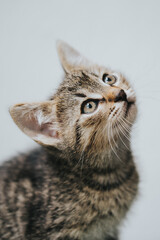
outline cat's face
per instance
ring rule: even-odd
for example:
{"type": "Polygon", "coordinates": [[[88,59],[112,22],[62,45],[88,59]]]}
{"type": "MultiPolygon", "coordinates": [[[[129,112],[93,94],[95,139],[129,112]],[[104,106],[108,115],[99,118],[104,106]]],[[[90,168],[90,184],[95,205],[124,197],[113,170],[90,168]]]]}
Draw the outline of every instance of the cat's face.
{"type": "Polygon", "coordinates": [[[49,101],[43,103],[33,104],[19,104],[11,108],[11,115],[17,124],[26,134],[30,136],[36,141],[44,145],[54,146],[64,150],[69,149],[80,154],[86,151],[90,154],[97,154],[97,152],[103,152],[108,151],[115,147],[118,143],[123,141],[127,146],[127,137],[132,125],[135,120],[137,111],[135,94],[129,83],[121,74],[105,68],[93,64],[85,59],[77,52],[66,44],[61,42],[58,47],[59,55],[64,69],[66,73],[64,79],[56,93],[49,101]]]}
{"type": "Polygon", "coordinates": [[[127,134],[136,117],[136,106],[135,102],[136,100],[134,92],[125,78],[120,74],[102,67],[95,66],[90,70],[85,70],[81,69],[73,71],[67,74],[63,82],[56,95],[57,103],[57,109],[58,117],[61,121],[61,126],[63,129],[63,136],[70,146],[75,146],[77,140],[79,148],[80,146],[82,151],[86,148],[90,151],[104,151],[109,147],[110,149],[110,144],[115,145],[114,141],[120,140],[120,136],[123,139],[125,134],[127,134]]]}

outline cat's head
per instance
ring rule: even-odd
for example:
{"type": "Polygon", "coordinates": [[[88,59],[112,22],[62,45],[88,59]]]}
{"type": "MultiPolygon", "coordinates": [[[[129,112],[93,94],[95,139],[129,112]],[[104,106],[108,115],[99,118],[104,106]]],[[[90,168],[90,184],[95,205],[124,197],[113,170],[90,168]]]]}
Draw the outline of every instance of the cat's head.
{"type": "Polygon", "coordinates": [[[13,119],[20,129],[34,140],[39,143],[46,146],[54,147],[79,157],[85,152],[91,155],[96,155],[101,153],[112,152],[116,147],[116,145],[128,147],[128,134],[132,125],[135,120],[137,111],[135,94],[129,83],[121,73],[113,71],[104,67],[96,65],[89,61],[66,43],[60,41],[57,48],[61,62],[65,72],[65,76],[56,93],[48,101],[37,103],[29,103],[17,104],[10,108],[10,112],[13,119]]]}

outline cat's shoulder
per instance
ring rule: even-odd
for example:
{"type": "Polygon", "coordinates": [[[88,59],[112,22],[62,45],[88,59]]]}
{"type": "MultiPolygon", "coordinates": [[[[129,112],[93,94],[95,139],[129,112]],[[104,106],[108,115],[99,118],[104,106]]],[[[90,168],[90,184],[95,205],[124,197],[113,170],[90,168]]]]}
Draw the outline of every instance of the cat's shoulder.
{"type": "Polygon", "coordinates": [[[18,178],[26,178],[33,174],[34,170],[39,167],[40,168],[43,163],[45,159],[45,155],[43,149],[41,148],[37,148],[35,149],[34,149],[25,153],[21,153],[3,162],[0,166],[0,180],[8,179],[9,180],[18,180],[18,178]]]}

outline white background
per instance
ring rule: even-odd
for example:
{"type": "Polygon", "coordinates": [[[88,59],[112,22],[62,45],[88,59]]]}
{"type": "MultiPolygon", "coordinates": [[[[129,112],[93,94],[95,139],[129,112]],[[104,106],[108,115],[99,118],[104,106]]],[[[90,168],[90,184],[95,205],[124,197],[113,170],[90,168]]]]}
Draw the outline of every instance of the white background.
{"type": "Polygon", "coordinates": [[[58,58],[55,45],[57,39],[63,39],[77,49],[87,57],[96,62],[110,67],[113,69],[122,71],[132,82],[138,96],[139,116],[133,132],[132,143],[134,153],[141,177],[140,194],[122,226],[121,235],[121,240],[160,240],[160,234],[160,149],[160,126],[159,122],[160,112],[160,13],[160,1],[134,0],[135,1],[127,0],[62,0],[25,0],[0,0],[0,160],[2,161],[20,152],[26,151],[36,145],[16,127],[8,113],[9,106],[19,102],[44,100],[53,93],[60,81],[63,74],[58,58]]]}

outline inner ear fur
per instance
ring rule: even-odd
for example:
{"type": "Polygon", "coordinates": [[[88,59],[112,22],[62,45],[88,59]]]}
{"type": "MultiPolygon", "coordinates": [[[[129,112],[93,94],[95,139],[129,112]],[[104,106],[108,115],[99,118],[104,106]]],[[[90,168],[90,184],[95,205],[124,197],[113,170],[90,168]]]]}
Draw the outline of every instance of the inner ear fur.
{"type": "Polygon", "coordinates": [[[51,145],[56,147],[56,146],[60,141],[60,131],[59,126],[56,115],[56,107],[53,101],[45,101],[47,102],[31,103],[25,103],[17,104],[11,107],[9,111],[14,121],[19,128],[27,135],[37,142],[44,145],[51,145]]]}

